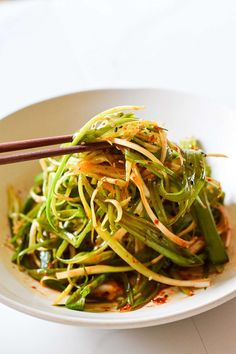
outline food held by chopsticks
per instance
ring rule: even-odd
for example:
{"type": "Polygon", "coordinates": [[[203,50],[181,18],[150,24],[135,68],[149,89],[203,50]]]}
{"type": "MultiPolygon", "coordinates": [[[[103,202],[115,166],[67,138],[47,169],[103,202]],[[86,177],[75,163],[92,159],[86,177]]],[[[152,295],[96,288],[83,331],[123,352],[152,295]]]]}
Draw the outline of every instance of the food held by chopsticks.
{"type": "Polygon", "coordinates": [[[109,146],[102,149],[40,160],[42,171],[36,178],[27,198],[22,202],[12,188],[9,189],[9,219],[12,235],[11,242],[15,249],[13,260],[19,267],[43,285],[60,291],[53,305],[60,305],[70,309],[83,311],[128,310],[138,309],[157,297],[161,290],[174,285],[187,294],[191,295],[194,288],[207,288],[210,284],[210,274],[222,271],[222,267],[228,260],[227,250],[230,240],[230,229],[227,214],[223,205],[224,195],[219,182],[211,177],[205,154],[194,140],[186,141],[180,146],[167,139],[166,131],[155,122],[139,119],[133,112],[123,113],[143,108],[134,106],[114,107],[99,114],[86,123],[79,131],[74,134],[73,141],[65,146],[102,142],[108,142],[109,146]]]}

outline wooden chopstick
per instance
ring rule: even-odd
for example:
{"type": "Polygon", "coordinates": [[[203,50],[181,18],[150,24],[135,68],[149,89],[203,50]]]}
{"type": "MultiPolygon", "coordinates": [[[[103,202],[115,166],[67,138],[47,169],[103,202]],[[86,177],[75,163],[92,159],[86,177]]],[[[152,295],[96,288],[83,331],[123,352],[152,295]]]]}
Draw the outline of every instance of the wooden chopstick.
{"type": "Polygon", "coordinates": [[[0,143],[0,153],[13,151],[26,149],[40,147],[51,145],[59,144],[67,142],[71,142],[73,138],[73,135],[61,135],[63,136],[48,137],[32,139],[27,140],[13,141],[2,143],[0,143]]]}
{"type": "MultiPolygon", "coordinates": [[[[44,158],[47,157],[58,156],[81,152],[91,151],[101,149],[107,148],[111,146],[108,142],[96,142],[98,143],[93,143],[83,144],[75,146],[46,149],[38,151],[35,151],[22,153],[11,155],[0,156],[0,165],[10,164],[13,163],[26,161],[44,158]]],[[[12,148],[13,150],[14,143],[15,145],[14,150],[16,150],[16,143],[20,143],[18,142],[11,142],[10,149],[12,148]]],[[[45,140],[48,138],[42,138],[45,140]]],[[[34,147],[36,147],[35,144],[34,147]]],[[[27,148],[29,148],[28,145],[27,148]]]]}

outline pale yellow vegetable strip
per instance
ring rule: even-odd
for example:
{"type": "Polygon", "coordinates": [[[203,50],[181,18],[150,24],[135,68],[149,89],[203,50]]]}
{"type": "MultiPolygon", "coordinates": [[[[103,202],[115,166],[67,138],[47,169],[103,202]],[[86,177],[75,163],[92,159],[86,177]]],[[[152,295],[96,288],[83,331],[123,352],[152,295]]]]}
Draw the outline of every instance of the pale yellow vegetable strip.
{"type": "Polygon", "coordinates": [[[108,214],[106,214],[102,222],[102,224],[101,224],[104,229],[105,229],[105,225],[108,220],[108,214]]]}
{"type": "Polygon", "coordinates": [[[121,241],[121,240],[127,233],[127,231],[123,228],[121,227],[115,234],[114,236],[113,234],[113,238],[114,238],[119,241],[121,241]]]}
{"type": "Polygon", "coordinates": [[[92,215],[90,207],[88,204],[84,195],[83,188],[83,184],[82,177],[83,179],[82,175],[79,175],[78,186],[79,195],[84,208],[86,214],[89,219],[91,219],[92,215]]]}
{"type": "Polygon", "coordinates": [[[33,246],[36,242],[36,236],[39,225],[36,219],[34,219],[31,225],[30,231],[29,234],[29,242],[28,247],[29,247],[33,246]]]}
{"type": "Polygon", "coordinates": [[[132,166],[132,162],[131,162],[127,160],[125,162],[125,178],[126,182],[129,182],[131,172],[132,166]]]}
{"type": "Polygon", "coordinates": [[[93,192],[91,197],[90,204],[91,211],[92,221],[93,227],[96,227],[97,223],[96,222],[96,216],[94,204],[94,200],[98,192],[98,188],[96,188],[93,192]]]}
{"type": "Polygon", "coordinates": [[[195,221],[191,221],[193,222],[186,228],[179,233],[178,234],[179,237],[181,237],[186,234],[193,230],[196,226],[196,222],[195,221]]]}
{"type": "Polygon", "coordinates": [[[228,158],[228,156],[224,154],[218,153],[209,153],[208,152],[207,157],[219,157],[228,158]]]}
{"type": "Polygon", "coordinates": [[[160,255],[155,258],[150,262],[152,265],[157,263],[165,256],[162,255],[160,255]]]}
{"type": "Polygon", "coordinates": [[[144,148],[139,145],[129,141],[122,139],[118,138],[114,138],[110,140],[112,143],[130,148],[141,153],[143,155],[150,159],[150,160],[159,164],[163,166],[162,162],[158,159],[150,152],[144,148]]]}
{"type": "Polygon", "coordinates": [[[117,211],[117,216],[115,220],[115,222],[119,222],[121,220],[123,213],[123,212],[122,208],[120,204],[117,200],[113,199],[106,199],[105,202],[110,203],[114,205],[117,211]]]}
{"type": "Polygon", "coordinates": [[[53,304],[56,305],[60,303],[64,298],[65,297],[68,295],[74,286],[73,284],[69,283],[69,284],[65,289],[65,290],[61,292],[59,296],[54,300],[53,304]]]}
{"type": "Polygon", "coordinates": [[[167,145],[167,139],[166,134],[164,130],[160,130],[159,134],[161,142],[162,149],[161,150],[161,155],[160,160],[163,164],[166,158],[167,150],[168,143],[167,145]]]}
{"type": "Polygon", "coordinates": [[[133,271],[133,268],[129,266],[123,266],[119,267],[103,265],[95,265],[93,266],[81,267],[79,268],[61,272],[56,273],[57,280],[58,279],[63,279],[82,276],[94,274],[108,273],[123,272],[129,271],[133,271]]]}

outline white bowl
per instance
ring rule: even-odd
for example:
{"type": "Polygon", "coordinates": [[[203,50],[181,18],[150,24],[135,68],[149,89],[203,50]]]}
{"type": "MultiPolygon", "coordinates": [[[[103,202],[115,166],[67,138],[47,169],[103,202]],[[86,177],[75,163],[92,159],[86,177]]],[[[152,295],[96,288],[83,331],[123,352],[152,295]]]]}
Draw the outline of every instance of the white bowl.
{"type": "MultiPolygon", "coordinates": [[[[206,99],[172,91],[153,89],[130,89],[118,90],[102,90],[82,92],[52,99],[32,105],[17,112],[0,121],[0,141],[12,140],[69,133],[74,132],[92,116],[97,113],[113,106],[126,104],[145,105],[146,109],[138,114],[142,117],[164,123],[169,130],[169,137],[176,140],[193,135],[201,140],[207,152],[218,152],[228,154],[231,159],[211,159],[214,176],[221,181],[227,196],[226,200],[231,214],[232,222],[235,223],[236,210],[233,206],[236,200],[235,176],[236,170],[236,139],[235,135],[236,121],[235,113],[206,99]]],[[[218,305],[234,297],[236,290],[236,258],[233,244],[230,251],[230,261],[223,274],[214,278],[210,289],[199,291],[192,297],[187,297],[179,293],[173,296],[166,304],[147,307],[133,312],[125,313],[90,313],[73,311],[50,305],[56,293],[41,286],[25,274],[20,272],[10,261],[11,252],[5,245],[7,236],[9,232],[7,224],[6,189],[8,185],[12,184],[20,190],[25,190],[30,186],[34,176],[39,167],[37,162],[29,162],[12,165],[0,166],[0,193],[1,197],[0,210],[0,243],[0,302],[30,315],[57,322],[103,328],[129,328],[149,326],[171,322],[201,313],[218,305]]]]}

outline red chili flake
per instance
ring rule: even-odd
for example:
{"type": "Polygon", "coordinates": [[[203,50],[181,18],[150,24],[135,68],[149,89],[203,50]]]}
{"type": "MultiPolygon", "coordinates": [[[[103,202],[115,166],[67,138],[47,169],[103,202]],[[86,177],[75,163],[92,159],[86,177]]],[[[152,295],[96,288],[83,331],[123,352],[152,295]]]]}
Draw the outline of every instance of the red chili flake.
{"type": "Polygon", "coordinates": [[[32,286],[32,289],[37,289],[36,286],[32,286]]]}
{"type": "Polygon", "coordinates": [[[158,225],[159,224],[159,220],[157,219],[155,219],[154,222],[155,225],[158,225]]]}
{"type": "Polygon", "coordinates": [[[129,311],[131,307],[131,305],[129,304],[124,305],[121,309],[120,307],[120,312],[129,311]]]}
{"type": "Polygon", "coordinates": [[[212,178],[208,177],[207,176],[207,181],[210,182],[212,181],[212,178]]]}
{"type": "Polygon", "coordinates": [[[160,296],[157,297],[152,300],[155,304],[162,304],[166,303],[168,297],[164,296],[160,297],[160,296]]]}

